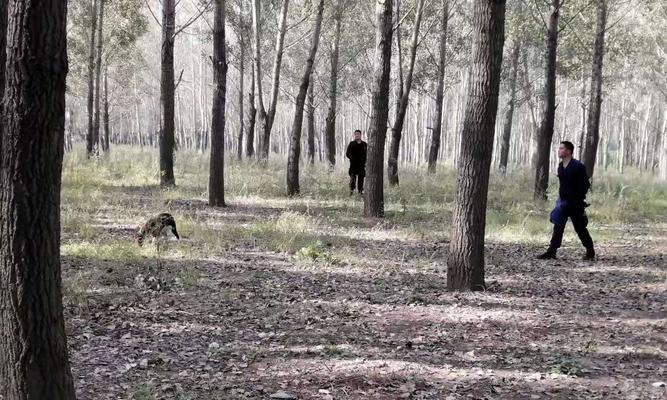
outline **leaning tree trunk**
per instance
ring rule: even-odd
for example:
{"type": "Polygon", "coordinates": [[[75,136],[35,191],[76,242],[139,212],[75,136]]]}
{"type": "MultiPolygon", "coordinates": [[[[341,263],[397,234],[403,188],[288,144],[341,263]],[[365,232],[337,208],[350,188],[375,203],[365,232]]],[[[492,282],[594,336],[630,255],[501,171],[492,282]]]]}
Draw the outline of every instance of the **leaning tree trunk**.
{"type": "Polygon", "coordinates": [[[449,14],[449,7],[448,0],[442,0],[442,8],[443,6],[439,44],[438,84],[437,85],[435,102],[436,104],[436,112],[433,118],[432,138],[429,151],[428,168],[428,173],[435,173],[441,140],[442,128],[442,120],[444,97],[444,84],[446,61],[446,51],[447,29],[449,14]]]}
{"type": "Polygon", "coordinates": [[[367,179],[364,191],[364,215],[368,217],[384,217],[384,198],[383,171],[389,100],[389,85],[391,66],[391,48],[393,31],[392,16],[392,0],[386,0],[382,2],[378,1],[376,5],[376,20],[377,24],[375,45],[374,68],[372,78],[372,93],[371,97],[372,105],[368,135],[367,179]]]}
{"type": "Polygon", "coordinates": [[[175,104],[174,57],[175,23],[175,0],[163,0],[162,33],[161,64],[161,82],[160,80],[161,93],[162,121],[160,133],[159,147],[160,159],[160,186],[175,186],[174,166],[175,104]]]}
{"type": "Polygon", "coordinates": [[[487,198],[491,160],[493,151],[494,129],[497,111],[504,38],[505,1],[491,0],[479,0],[474,2],[473,19],[473,46],[469,89],[462,135],[458,172],[456,201],[454,209],[449,254],[447,262],[447,288],[455,290],[485,290],[484,269],[484,242],[487,198]]]}
{"type": "Polygon", "coordinates": [[[309,85],[307,99],[307,108],[306,112],[307,116],[307,141],[308,147],[307,152],[308,162],[312,165],[314,165],[315,157],[315,116],[314,93],[314,86],[312,72],[309,85]]]}
{"type": "Polygon", "coordinates": [[[91,22],[90,37],[88,59],[88,81],[87,106],[88,128],[86,139],[87,139],[86,147],[88,156],[92,156],[95,150],[94,131],[94,111],[95,75],[95,48],[97,29],[98,2],[102,0],[93,0],[91,7],[91,22]]]}
{"type": "Polygon", "coordinates": [[[101,111],[100,107],[101,93],[101,72],[102,62],[103,40],[104,7],[105,3],[105,0],[99,0],[98,10],[97,29],[96,59],[95,64],[95,95],[94,99],[95,103],[93,133],[93,138],[94,148],[99,150],[94,151],[98,153],[102,144],[100,140],[100,123],[101,111]]]}
{"type": "Polygon", "coordinates": [[[606,26],[606,17],[607,13],[606,0],[598,0],[598,9],[596,33],[592,66],[590,99],[587,132],[587,138],[585,142],[582,160],[586,167],[588,176],[592,178],[594,170],[599,139],[599,127],[600,113],[602,100],[601,96],[602,90],[602,73],[604,50],[604,38],[606,26]]]}
{"type": "Polygon", "coordinates": [[[254,142],[255,124],[257,112],[255,105],[255,94],[254,63],[251,66],[251,75],[252,75],[250,92],[248,94],[248,123],[246,127],[246,157],[249,158],[253,157],[255,152],[254,147],[254,142]]]}
{"type": "Polygon", "coordinates": [[[110,137],[109,114],[108,87],[108,76],[106,67],[105,66],[104,79],[104,87],[103,110],[103,131],[104,135],[102,143],[102,148],[105,153],[109,152],[110,146],[110,137]]]}
{"type": "Polygon", "coordinates": [[[244,67],[245,49],[244,42],[242,37],[240,37],[239,42],[240,51],[239,58],[239,86],[238,99],[239,123],[239,127],[237,147],[237,159],[242,160],[243,148],[244,122],[244,67]]]}
{"type": "Polygon", "coordinates": [[[337,108],[337,94],[338,72],[339,50],[340,42],[342,11],[341,0],[337,0],[333,17],[335,21],[334,40],[331,55],[331,71],[329,91],[329,103],[327,115],[325,122],[325,155],[330,168],[335,167],[336,159],[336,141],[335,137],[337,108]]]}
{"type": "Polygon", "coordinates": [[[388,168],[387,170],[389,185],[394,186],[399,184],[398,169],[398,159],[403,126],[409,102],[409,95],[411,90],[416,53],[419,42],[419,31],[422,15],[424,0],[418,0],[410,48],[410,58],[404,87],[401,96],[395,122],[392,128],[392,138],[388,161],[388,168]]]}
{"type": "Polygon", "coordinates": [[[60,197],[64,136],[66,77],[68,69],[66,37],[66,2],[61,0],[9,0],[8,9],[5,95],[0,117],[6,139],[0,161],[0,244],[0,397],[9,400],[67,400],[76,398],[68,359],[62,299],[60,252],[60,197]]]}
{"type": "Polygon", "coordinates": [[[225,37],[225,0],[215,0],[215,11],[213,33],[213,60],[214,86],[212,112],[210,169],[209,182],[209,206],[225,206],[224,193],[224,142],[225,120],[226,85],[227,67],[225,37]]]}
{"type": "Polygon", "coordinates": [[[502,140],[501,144],[500,161],[500,170],[503,175],[506,173],[509,155],[510,141],[511,137],[513,117],[516,99],[516,87],[518,71],[518,64],[520,49],[520,42],[515,39],[515,41],[512,52],[510,84],[510,97],[504,123],[502,140]]]}
{"type": "Polygon", "coordinates": [[[287,170],[287,190],[289,197],[298,194],[300,190],[299,181],[299,164],[301,148],[301,135],[304,109],[305,101],[310,82],[315,57],[319,43],[324,4],[324,0],[320,0],[318,4],[317,12],[309,55],[296,99],[294,118],[291,131],[287,170]]]}
{"type": "Polygon", "coordinates": [[[548,187],[551,147],[554,130],[555,112],[556,106],[555,102],[556,88],[556,62],[558,38],[558,23],[560,8],[564,0],[552,0],[552,7],[547,29],[546,39],[545,66],[545,90],[542,117],[537,140],[537,156],[534,195],[535,199],[546,200],[548,187]]]}
{"type": "MultiPolygon", "coordinates": [[[[287,25],[287,15],[289,0],[283,0],[276,44],[275,55],[273,67],[271,96],[268,111],[264,112],[264,107],[261,103],[260,112],[260,126],[262,134],[260,137],[260,147],[259,152],[260,160],[267,161],[270,149],[270,137],[276,111],[278,96],[280,76],[280,71],[284,48],[284,41],[287,25]]],[[[261,76],[259,67],[256,65],[257,75],[257,91],[261,97],[261,88],[260,84],[261,76]]],[[[256,38],[256,64],[260,62],[259,57],[259,49],[258,38],[256,38]]],[[[258,5],[256,18],[259,19],[259,7],[258,5]]]]}

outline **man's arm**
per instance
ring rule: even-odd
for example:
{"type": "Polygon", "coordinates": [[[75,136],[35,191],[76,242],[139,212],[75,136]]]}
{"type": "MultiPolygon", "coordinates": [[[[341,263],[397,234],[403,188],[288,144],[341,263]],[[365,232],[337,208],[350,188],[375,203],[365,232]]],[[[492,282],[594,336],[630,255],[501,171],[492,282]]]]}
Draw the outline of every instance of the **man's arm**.
{"type": "Polygon", "coordinates": [[[349,143],[346,150],[346,157],[349,159],[351,159],[351,149],[352,143],[349,143]]]}

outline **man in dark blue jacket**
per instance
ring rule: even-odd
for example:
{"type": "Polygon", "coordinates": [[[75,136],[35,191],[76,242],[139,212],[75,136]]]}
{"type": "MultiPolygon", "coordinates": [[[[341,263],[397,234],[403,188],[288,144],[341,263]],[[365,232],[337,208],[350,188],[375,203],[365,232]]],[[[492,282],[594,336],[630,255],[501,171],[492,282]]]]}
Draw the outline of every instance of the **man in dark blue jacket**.
{"type": "Polygon", "coordinates": [[[593,241],[587,229],[588,219],[585,213],[585,209],[588,205],[585,201],[586,195],[590,187],[589,179],[584,164],[572,157],[574,146],[570,141],[562,141],[557,154],[561,160],[558,167],[559,189],[559,198],[550,216],[550,220],[554,225],[552,237],[549,247],[546,252],[538,256],[539,259],[555,259],[557,250],[561,245],[564,231],[568,218],[572,220],[575,231],[586,249],[584,260],[595,260],[595,254],[593,241]]]}
{"type": "Polygon", "coordinates": [[[361,139],[362,134],[360,130],[356,130],[354,133],[354,140],[349,143],[346,152],[346,156],[350,161],[349,175],[350,177],[350,195],[353,195],[355,188],[358,190],[359,194],[363,194],[363,190],[365,174],[365,167],[367,155],[367,143],[361,139]]]}

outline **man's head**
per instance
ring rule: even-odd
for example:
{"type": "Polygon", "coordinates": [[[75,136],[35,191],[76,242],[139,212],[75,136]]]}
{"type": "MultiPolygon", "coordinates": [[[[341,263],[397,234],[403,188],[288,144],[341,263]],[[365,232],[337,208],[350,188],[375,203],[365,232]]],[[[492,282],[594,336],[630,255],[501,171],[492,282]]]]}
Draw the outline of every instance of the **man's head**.
{"type": "Polygon", "coordinates": [[[572,142],[568,141],[562,141],[560,144],[558,151],[558,156],[560,159],[564,159],[571,158],[574,150],[574,146],[572,142]]]}
{"type": "Polygon", "coordinates": [[[353,136],[355,141],[359,142],[361,141],[361,137],[362,135],[361,131],[357,129],[357,130],[354,131],[354,135],[353,136]]]}

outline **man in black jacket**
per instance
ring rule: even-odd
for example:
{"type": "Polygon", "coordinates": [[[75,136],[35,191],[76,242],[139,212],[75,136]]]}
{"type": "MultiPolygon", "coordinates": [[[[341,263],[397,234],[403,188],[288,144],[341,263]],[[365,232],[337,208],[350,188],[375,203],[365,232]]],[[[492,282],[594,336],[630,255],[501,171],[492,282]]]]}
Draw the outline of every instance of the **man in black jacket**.
{"type": "Polygon", "coordinates": [[[586,195],[590,187],[589,179],[584,164],[572,157],[574,146],[570,141],[562,141],[557,154],[561,160],[558,167],[559,189],[559,198],[550,216],[550,220],[554,225],[552,237],[549,247],[546,252],[538,256],[538,259],[555,259],[557,250],[561,245],[564,231],[568,218],[572,220],[575,231],[586,249],[584,260],[595,260],[595,254],[593,241],[587,229],[588,219],[585,213],[585,209],[588,205],[585,201],[586,195]]]}
{"type": "Polygon", "coordinates": [[[363,194],[363,187],[365,175],[365,167],[367,155],[367,143],[361,140],[361,130],[355,130],[354,135],[354,140],[349,143],[347,147],[346,156],[350,161],[349,175],[350,177],[350,196],[354,194],[355,186],[359,193],[359,194],[363,194]]]}

